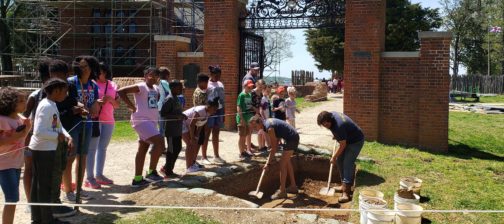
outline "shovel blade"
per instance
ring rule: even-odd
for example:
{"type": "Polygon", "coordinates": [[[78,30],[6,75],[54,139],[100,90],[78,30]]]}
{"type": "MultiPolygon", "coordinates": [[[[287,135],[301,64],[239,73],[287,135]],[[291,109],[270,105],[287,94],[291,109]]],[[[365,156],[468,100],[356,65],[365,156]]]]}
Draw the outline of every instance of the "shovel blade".
{"type": "Polygon", "coordinates": [[[320,195],[329,196],[334,196],[335,192],[335,190],[336,189],[332,188],[325,187],[321,189],[319,193],[320,195]]]}
{"type": "Polygon", "coordinates": [[[256,198],[261,199],[263,196],[263,192],[257,191],[251,191],[249,194],[249,196],[258,197],[256,198]]]}

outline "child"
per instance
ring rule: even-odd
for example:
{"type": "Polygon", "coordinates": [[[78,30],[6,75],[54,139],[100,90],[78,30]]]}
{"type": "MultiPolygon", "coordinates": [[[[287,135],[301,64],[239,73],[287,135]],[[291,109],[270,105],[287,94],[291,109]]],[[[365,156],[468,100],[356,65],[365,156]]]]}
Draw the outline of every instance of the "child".
{"type": "Polygon", "coordinates": [[[214,117],[209,118],[207,124],[205,131],[205,143],[202,147],[202,159],[205,163],[210,164],[208,163],[223,164],[227,162],[219,156],[219,139],[220,129],[224,122],[224,118],[225,110],[224,112],[225,95],[224,86],[220,80],[221,74],[221,69],[219,65],[209,66],[210,74],[210,79],[208,83],[208,100],[210,100],[219,97],[219,107],[214,117]],[[209,161],[207,157],[207,152],[208,144],[210,133],[212,134],[212,141],[214,153],[214,158],[212,162],[209,161]]]}
{"type": "Polygon", "coordinates": [[[182,137],[186,145],[186,163],[187,173],[196,172],[200,170],[200,167],[197,165],[196,160],[198,153],[198,140],[201,133],[209,117],[213,115],[217,111],[219,104],[219,98],[216,98],[208,102],[206,106],[196,106],[187,110],[183,112],[187,119],[183,122],[182,129],[182,137]]]}
{"type": "Polygon", "coordinates": [[[284,94],[285,88],[282,86],[281,86],[276,89],[276,93],[272,98],[273,105],[272,103],[273,118],[276,118],[285,121],[286,119],[285,108],[284,104],[285,102],[283,98],[284,98],[284,94]]]}
{"type": "MultiPolygon", "coordinates": [[[[193,94],[193,106],[199,106],[206,105],[206,104],[208,100],[208,96],[207,91],[209,78],[207,75],[203,74],[200,73],[197,78],[197,82],[198,86],[195,90],[193,94]]],[[[198,152],[200,146],[205,145],[205,132],[203,131],[198,133],[200,133],[200,135],[198,138],[198,152]]],[[[207,159],[203,159],[202,162],[205,165],[211,165],[212,163],[207,159]]],[[[202,166],[197,163],[200,168],[204,167],[202,166]]],[[[206,128],[206,124],[203,128],[204,131],[206,128]]]]}
{"type": "Polygon", "coordinates": [[[165,179],[170,178],[175,178],[179,176],[173,172],[176,161],[182,148],[182,124],[186,116],[183,113],[183,109],[179,99],[177,96],[181,94],[183,90],[182,84],[177,80],[173,80],[170,84],[171,94],[166,97],[163,104],[160,115],[165,124],[164,125],[169,128],[164,130],[164,133],[160,133],[166,136],[166,141],[168,144],[166,156],[166,162],[164,166],[160,169],[161,174],[163,174],[165,179]]]}
{"type": "MultiPolygon", "coordinates": [[[[263,96],[261,100],[260,111],[260,115],[263,120],[270,118],[271,110],[271,105],[269,97],[271,93],[271,88],[270,86],[266,86],[263,90],[263,96]]],[[[262,140],[259,142],[261,150],[259,151],[267,151],[267,149],[270,144],[268,136],[266,135],[264,131],[259,131],[258,134],[262,140]]]]}
{"type": "Polygon", "coordinates": [[[295,102],[296,96],[296,91],[295,87],[288,87],[287,90],[289,98],[286,99],[285,104],[285,110],[287,121],[287,123],[291,125],[294,128],[296,128],[295,117],[295,113],[299,113],[299,111],[296,107],[296,100],[295,102]]]}
{"type": "Polygon", "coordinates": [[[181,94],[180,94],[177,96],[181,104],[182,108],[185,108],[186,106],[186,102],[184,94],[185,86],[185,80],[180,80],[180,82],[182,85],[182,90],[181,94]]]}
{"type": "MultiPolygon", "coordinates": [[[[158,111],[160,112],[162,108],[163,103],[166,97],[167,97],[171,94],[171,90],[169,84],[170,70],[166,67],[162,66],[164,67],[159,67],[160,75],[159,90],[159,94],[160,96],[158,102],[158,111]]],[[[163,135],[165,127],[163,121],[159,121],[159,129],[161,134],[163,135]]],[[[166,144],[165,147],[166,149],[166,144]]]]}
{"type": "Polygon", "coordinates": [[[145,81],[140,83],[121,88],[118,93],[121,98],[126,104],[129,110],[133,112],[131,116],[131,123],[139,137],[139,145],[135,160],[135,175],[131,186],[136,188],[148,185],[151,182],[158,182],[163,180],[163,178],[157,174],[156,167],[159,159],[164,149],[164,140],[157,127],[159,116],[157,104],[159,96],[159,92],[157,86],[155,86],[159,79],[159,70],[155,68],[147,68],[144,72],[144,77],[145,81]],[[144,180],[142,173],[146,155],[150,144],[154,144],[150,162],[149,169],[144,180]],[[135,104],[133,104],[127,96],[129,94],[134,94],[135,104]]]}
{"type": "MultiPolygon", "coordinates": [[[[30,197],[32,173],[32,155],[31,151],[27,146],[24,153],[24,163],[25,167],[23,175],[23,183],[26,196],[28,202],[30,202],[30,197]]],[[[23,112],[23,116],[28,118],[32,121],[34,120],[35,112],[38,105],[41,100],[45,97],[45,92],[39,89],[32,92],[29,96],[26,105],[26,110],[23,112]]],[[[41,84],[44,85],[50,77],[50,71],[49,67],[52,60],[48,59],[39,62],[38,67],[39,76],[41,80],[41,84]]],[[[33,130],[31,130],[27,137],[25,141],[25,145],[28,146],[33,130]]],[[[27,209],[29,212],[29,207],[27,209]]]]}
{"type": "MultiPolygon", "coordinates": [[[[94,121],[99,123],[100,136],[95,137],[93,136],[89,145],[89,150],[86,167],[87,179],[85,183],[85,187],[96,189],[101,188],[101,185],[108,185],[113,184],[113,181],[103,175],[103,173],[107,148],[110,142],[115,125],[114,112],[119,106],[119,102],[117,98],[117,87],[116,83],[112,81],[112,75],[107,65],[103,63],[100,63],[100,72],[96,81],[99,88],[99,98],[98,100],[100,107],[97,117],[98,119],[94,121]],[[95,174],[95,164],[96,166],[96,177],[95,174]]],[[[96,125],[97,123],[92,124],[96,125]]]]}
{"type": "MultiPolygon", "coordinates": [[[[58,155],[58,148],[69,146],[67,150],[72,150],[72,140],[69,134],[62,126],[56,102],[61,102],[66,98],[68,85],[66,81],[56,78],[51,78],[44,86],[44,91],[48,96],[40,102],[35,115],[33,136],[32,137],[29,146],[33,153],[33,175],[31,197],[32,202],[37,203],[55,203],[54,198],[54,192],[58,192],[58,186],[61,181],[63,167],[62,163],[66,162],[66,156],[58,155]]],[[[60,206],[52,208],[47,206],[32,206],[32,223],[67,223],[57,220],[53,214],[54,210],[60,206]]]]}
{"type": "Polygon", "coordinates": [[[255,112],[252,103],[251,94],[250,94],[254,86],[253,80],[247,80],[244,84],[244,88],[243,92],[239,94],[237,101],[237,112],[236,121],[238,125],[239,135],[239,147],[240,159],[247,159],[254,154],[251,151],[251,144],[250,139],[246,139],[251,133],[249,128],[248,123],[251,117],[255,115],[255,112]]]}
{"type": "MultiPolygon", "coordinates": [[[[255,84],[255,88],[252,90],[251,95],[252,105],[255,112],[254,116],[255,115],[259,115],[260,113],[260,107],[263,94],[262,92],[266,85],[265,86],[265,82],[263,79],[259,79],[255,84]]],[[[258,142],[260,147],[259,148],[262,151],[266,150],[260,144],[264,145],[264,139],[262,138],[262,134],[257,136],[258,142]]],[[[251,140],[252,132],[251,133],[247,138],[248,139],[246,140],[251,142],[252,153],[256,149],[258,149],[258,147],[253,144],[251,140]]]]}
{"type": "MultiPolygon", "coordinates": [[[[10,202],[15,203],[19,201],[19,186],[21,170],[24,158],[24,141],[26,137],[31,129],[31,121],[17,114],[24,112],[26,107],[26,97],[23,93],[9,87],[0,88],[0,175],[0,185],[4,194],[5,202],[10,202]]],[[[3,210],[2,219],[2,223],[7,224],[13,224],[16,205],[5,205],[3,210]]]]}
{"type": "Polygon", "coordinates": [[[278,150],[278,146],[277,142],[281,139],[286,142],[280,161],[280,189],[270,198],[273,200],[287,197],[287,193],[292,193],[297,194],[298,190],[293,170],[291,159],[293,153],[298,147],[300,138],[295,129],[282,120],[272,118],[265,120],[258,116],[254,116],[250,121],[251,129],[258,131],[265,131],[268,135],[272,143],[272,147],[266,163],[263,169],[268,169],[270,164],[275,160],[275,155],[278,150]],[[290,181],[290,186],[286,188],[287,176],[290,181]]]}

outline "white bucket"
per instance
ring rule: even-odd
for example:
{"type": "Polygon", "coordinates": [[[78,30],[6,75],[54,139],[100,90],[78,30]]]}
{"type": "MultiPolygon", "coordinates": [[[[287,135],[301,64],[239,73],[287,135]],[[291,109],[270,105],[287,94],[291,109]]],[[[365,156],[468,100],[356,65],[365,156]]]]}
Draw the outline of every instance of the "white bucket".
{"type": "Polygon", "coordinates": [[[395,219],[395,223],[398,224],[421,224],[421,220],[422,220],[421,216],[423,209],[421,206],[413,204],[399,204],[401,205],[397,205],[396,212],[397,210],[397,214],[395,219]]]}
{"type": "Polygon", "coordinates": [[[360,191],[359,192],[359,202],[364,199],[367,198],[378,198],[383,199],[384,195],[382,192],[376,190],[368,189],[364,189],[360,191]]]}
{"type": "Polygon", "coordinates": [[[360,213],[360,223],[362,223],[366,224],[367,222],[367,214],[366,210],[371,209],[383,209],[386,207],[387,203],[386,201],[380,198],[373,197],[370,197],[359,200],[359,209],[361,210],[360,213]],[[370,202],[377,202],[377,204],[373,203],[370,202]]]}
{"type": "Polygon", "coordinates": [[[423,181],[420,179],[416,177],[403,177],[405,178],[401,178],[399,184],[400,182],[400,189],[409,189],[414,190],[412,191],[420,196],[421,188],[423,181]]]}
{"type": "Polygon", "coordinates": [[[397,206],[401,204],[413,204],[418,205],[420,202],[420,196],[417,194],[413,194],[415,198],[416,199],[408,199],[400,197],[397,192],[394,195],[394,209],[397,209],[397,206]]]}
{"type": "Polygon", "coordinates": [[[371,211],[367,212],[367,224],[392,224],[394,223],[395,215],[396,213],[393,211],[371,211]]]}

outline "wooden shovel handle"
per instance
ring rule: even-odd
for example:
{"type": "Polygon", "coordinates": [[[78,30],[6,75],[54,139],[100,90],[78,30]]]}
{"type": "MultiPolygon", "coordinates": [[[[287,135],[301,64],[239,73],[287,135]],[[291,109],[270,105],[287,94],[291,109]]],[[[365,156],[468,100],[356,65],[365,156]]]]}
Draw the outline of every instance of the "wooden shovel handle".
{"type": "Polygon", "coordinates": [[[263,178],[265,174],[265,171],[267,170],[263,169],[262,173],[259,180],[256,190],[256,192],[258,192],[262,182],[263,178]]]}
{"type": "MultiPolygon", "coordinates": [[[[330,167],[328,180],[327,187],[329,189],[332,178],[333,165],[334,164],[330,163],[330,167]]],[[[336,153],[336,151],[337,141],[335,141],[333,149],[332,155],[333,157],[336,153]]]]}

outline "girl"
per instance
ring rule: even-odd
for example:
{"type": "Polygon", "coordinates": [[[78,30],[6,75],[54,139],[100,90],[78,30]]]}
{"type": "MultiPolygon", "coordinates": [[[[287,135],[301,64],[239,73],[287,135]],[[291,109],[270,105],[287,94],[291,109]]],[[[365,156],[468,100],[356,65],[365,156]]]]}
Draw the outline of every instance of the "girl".
{"type": "Polygon", "coordinates": [[[160,73],[158,69],[150,67],[144,71],[144,82],[139,83],[119,89],[118,93],[121,98],[126,104],[130,111],[133,112],[131,116],[131,123],[139,137],[139,144],[137,153],[135,159],[135,175],[131,186],[135,188],[144,186],[149,184],[149,182],[155,183],[163,180],[163,178],[157,174],[156,167],[159,159],[164,149],[164,140],[158,129],[159,112],[158,109],[159,92],[157,86],[155,85],[159,80],[160,73]],[[150,144],[154,144],[149,167],[145,180],[142,175],[145,159],[150,144]],[[134,95],[135,104],[133,104],[127,96],[129,93],[134,95]]]}
{"type": "MultiPolygon", "coordinates": [[[[69,202],[75,202],[76,198],[72,184],[72,169],[74,160],[80,161],[75,167],[76,182],[82,184],[86,163],[87,155],[92,134],[92,128],[91,117],[95,117],[98,111],[98,86],[91,80],[95,79],[99,72],[99,64],[97,59],[92,56],[77,56],[73,63],[73,68],[76,75],[67,79],[68,85],[68,96],[69,100],[76,102],[81,105],[70,113],[62,114],[62,122],[65,129],[69,130],[73,140],[73,144],[76,148],[75,153],[69,155],[65,170],[63,176],[63,181],[65,196],[65,200],[69,202]],[[78,122],[85,120],[82,124],[78,122]]],[[[91,199],[87,192],[81,191],[80,197],[86,201],[91,199]]],[[[61,112],[60,104],[57,105],[61,112]]],[[[80,188],[83,186],[76,186],[80,188]]]]}
{"type": "MultiPolygon", "coordinates": [[[[263,96],[261,100],[260,109],[260,115],[263,120],[270,118],[271,110],[271,105],[269,97],[271,93],[271,86],[267,85],[263,90],[263,96]]],[[[260,137],[261,141],[259,142],[260,146],[260,151],[262,152],[267,151],[268,147],[269,146],[270,146],[269,138],[268,137],[264,131],[261,130],[257,133],[260,137]]]]}
{"type": "Polygon", "coordinates": [[[188,118],[183,122],[182,131],[182,138],[186,145],[186,163],[187,173],[196,172],[200,170],[199,166],[196,164],[196,160],[198,153],[198,139],[203,128],[207,122],[208,118],[209,117],[216,113],[219,105],[219,97],[212,100],[208,101],[207,105],[203,106],[196,106],[185,111],[182,113],[188,118]]]}
{"type": "Polygon", "coordinates": [[[288,96],[290,96],[286,99],[285,104],[285,114],[286,112],[287,123],[291,125],[294,128],[296,128],[295,117],[295,113],[299,113],[299,111],[296,107],[296,100],[295,102],[296,96],[296,91],[295,87],[289,87],[287,88],[288,96]]]}
{"type": "Polygon", "coordinates": [[[117,92],[117,85],[112,80],[112,75],[107,65],[100,63],[100,73],[96,83],[99,88],[99,96],[98,103],[101,105],[98,113],[98,119],[100,130],[100,136],[92,138],[89,147],[86,170],[87,172],[87,179],[85,183],[85,187],[96,189],[100,188],[103,185],[108,185],[113,184],[113,181],[104,176],[103,173],[107,147],[111,139],[114,128],[114,110],[119,107],[117,92]],[[94,172],[95,166],[96,162],[96,177],[94,172]]]}
{"type": "MultiPolygon", "coordinates": [[[[31,124],[30,120],[18,115],[26,110],[26,97],[23,93],[9,87],[0,88],[0,184],[5,198],[5,202],[10,202],[14,203],[19,201],[19,186],[21,170],[24,158],[24,141],[28,134],[31,128],[31,124]]],[[[16,205],[5,205],[3,210],[2,219],[2,223],[7,224],[13,224],[16,205]]]]}
{"type": "MultiPolygon", "coordinates": [[[[68,86],[66,81],[56,78],[51,78],[44,86],[44,91],[47,97],[40,102],[35,115],[33,134],[29,146],[33,153],[33,176],[31,196],[32,203],[58,203],[59,199],[59,193],[58,189],[61,179],[63,167],[62,163],[66,160],[66,153],[62,153],[64,149],[72,150],[72,141],[70,136],[62,126],[56,102],[60,102],[66,99],[68,86]]],[[[70,208],[61,206],[54,207],[42,206],[32,206],[32,223],[64,223],[54,218],[75,214],[75,211],[70,208]]]]}

